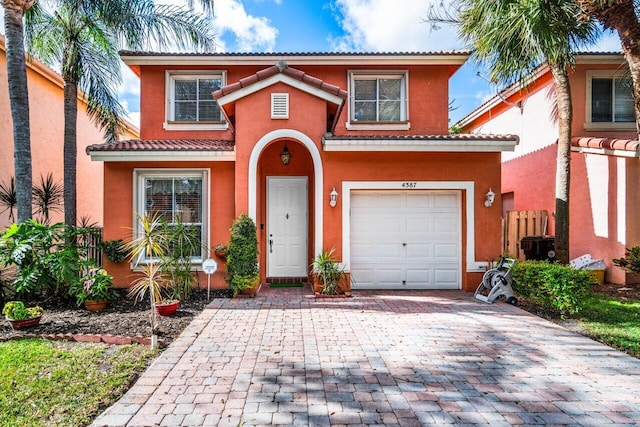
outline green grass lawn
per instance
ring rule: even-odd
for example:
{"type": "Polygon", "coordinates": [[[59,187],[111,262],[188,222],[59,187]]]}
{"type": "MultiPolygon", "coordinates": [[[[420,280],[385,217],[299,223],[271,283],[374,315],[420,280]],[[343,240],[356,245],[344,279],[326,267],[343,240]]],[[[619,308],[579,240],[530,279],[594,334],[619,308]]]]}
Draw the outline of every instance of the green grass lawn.
{"type": "Polygon", "coordinates": [[[89,424],[99,413],[122,396],[156,353],[143,345],[113,346],[30,339],[0,343],[0,426],[80,426],[89,424]]]}
{"type": "Polygon", "coordinates": [[[589,300],[587,306],[578,316],[581,325],[594,339],[625,352],[640,359],[640,301],[620,301],[601,294],[595,294],[589,300]]]}

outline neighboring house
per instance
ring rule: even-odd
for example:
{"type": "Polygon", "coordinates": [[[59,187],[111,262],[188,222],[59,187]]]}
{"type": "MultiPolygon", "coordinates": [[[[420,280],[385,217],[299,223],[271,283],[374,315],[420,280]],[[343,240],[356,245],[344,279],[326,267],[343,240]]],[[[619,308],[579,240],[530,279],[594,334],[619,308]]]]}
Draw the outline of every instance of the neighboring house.
{"type": "MultiPolygon", "coordinates": [[[[604,258],[607,265],[606,280],[615,283],[626,283],[629,279],[623,270],[612,265],[612,259],[624,256],[625,248],[640,244],[640,218],[637,213],[640,202],[640,164],[632,93],[625,61],[621,54],[601,53],[577,54],[575,69],[569,73],[573,105],[572,146],[570,201],[570,259],[588,254],[597,259],[604,258]]],[[[520,143],[514,153],[503,153],[502,178],[502,195],[503,211],[548,210],[550,219],[547,234],[554,235],[555,177],[558,131],[551,73],[547,68],[541,68],[532,78],[530,86],[524,92],[511,87],[488,101],[457,123],[462,132],[483,133],[503,132],[520,135],[520,143]]]]}
{"type": "MultiPolygon", "coordinates": [[[[485,207],[486,192],[500,192],[500,153],[517,145],[517,136],[448,135],[448,79],[468,58],[468,52],[400,53],[332,53],[180,54],[122,51],[121,57],[141,79],[141,139],[93,146],[87,149],[93,161],[105,161],[105,239],[126,238],[136,224],[135,213],[159,213],[171,222],[178,218],[199,228],[204,242],[201,257],[213,256],[213,247],[228,240],[231,221],[242,212],[255,219],[258,230],[261,282],[307,280],[310,262],[323,249],[332,249],[352,276],[352,288],[431,289],[476,289],[489,261],[500,256],[500,206],[485,207]]],[[[130,282],[131,265],[106,265],[120,287],[130,282]]],[[[224,288],[224,271],[215,274],[211,285],[224,288]]]]}
{"type": "MultiPolygon", "coordinates": [[[[40,177],[51,173],[55,181],[62,184],[63,176],[63,134],[64,130],[63,99],[63,81],[61,76],[37,60],[29,57],[26,61],[29,97],[33,185],[40,183],[40,177]]],[[[86,146],[104,141],[104,132],[95,126],[86,114],[86,103],[78,99],[78,110],[77,139],[78,145],[77,168],[77,218],[88,217],[90,221],[101,225],[103,218],[103,167],[101,163],[91,162],[85,153],[86,146]]],[[[0,182],[4,181],[7,186],[14,175],[13,131],[8,90],[6,57],[4,37],[0,35],[0,118],[0,182]]],[[[138,130],[128,123],[124,123],[126,131],[125,138],[138,138],[138,130]]],[[[51,213],[51,223],[64,221],[63,205],[60,210],[51,213]]],[[[10,224],[8,211],[0,214],[0,231],[10,224]]]]}

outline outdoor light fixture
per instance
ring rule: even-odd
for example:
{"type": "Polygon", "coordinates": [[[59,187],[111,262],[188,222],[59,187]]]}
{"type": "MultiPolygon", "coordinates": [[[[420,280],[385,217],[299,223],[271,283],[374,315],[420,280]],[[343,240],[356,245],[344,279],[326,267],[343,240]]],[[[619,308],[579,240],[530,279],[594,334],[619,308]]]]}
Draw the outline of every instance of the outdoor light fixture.
{"type": "Polygon", "coordinates": [[[288,165],[292,156],[288,149],[288,148],[285,142],[284,148],[280,154],[280,158],[283,165],[288,165]]]}
{"type": "Polygon", "coordinates": [[[330,194],[330,205],[331,207],[335,207],[336,206],[339,193],[336,191],[335,187],[334,187],[330,194]]]}
{"type": "Polygon", "coordinates": [[[492,190],[491,187],[488,192],[486,194],[486,199],[484,203],[485,207],[489,207],[492,206],[493,203],[495,198],[495,194],[492,190]]]}

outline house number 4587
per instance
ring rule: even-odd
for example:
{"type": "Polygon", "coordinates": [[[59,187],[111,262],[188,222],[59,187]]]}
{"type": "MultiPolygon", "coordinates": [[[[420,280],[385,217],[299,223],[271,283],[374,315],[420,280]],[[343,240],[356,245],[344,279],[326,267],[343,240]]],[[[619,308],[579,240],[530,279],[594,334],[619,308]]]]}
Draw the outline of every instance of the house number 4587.
{"type": "Polygon", "coordinates": [[[403,188],[416,188],[417,184],[416,182],[403,182],[402,185],[403,188]]]}

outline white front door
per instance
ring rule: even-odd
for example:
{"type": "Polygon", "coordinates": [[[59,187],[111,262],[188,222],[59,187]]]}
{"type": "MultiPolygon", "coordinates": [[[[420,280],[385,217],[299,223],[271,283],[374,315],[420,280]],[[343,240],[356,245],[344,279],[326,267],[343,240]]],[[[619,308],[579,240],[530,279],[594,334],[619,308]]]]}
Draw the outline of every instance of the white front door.
{"type": "Polygon", "coordinates": [[[308,253],[307,234],[308,229],[307,220],[308,205],[307,188],[307,177],[267,177],[267,277],[306,277],[308,270],[307,251],[308,253]]]}

